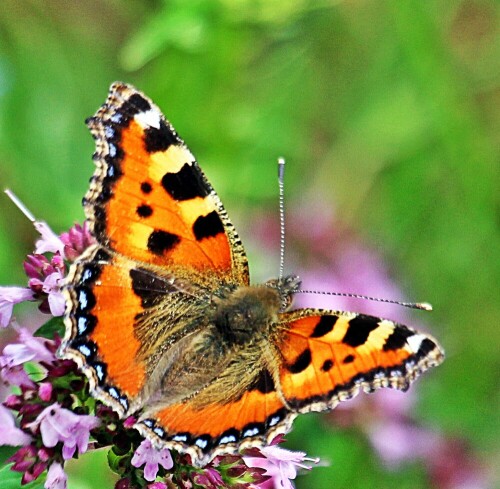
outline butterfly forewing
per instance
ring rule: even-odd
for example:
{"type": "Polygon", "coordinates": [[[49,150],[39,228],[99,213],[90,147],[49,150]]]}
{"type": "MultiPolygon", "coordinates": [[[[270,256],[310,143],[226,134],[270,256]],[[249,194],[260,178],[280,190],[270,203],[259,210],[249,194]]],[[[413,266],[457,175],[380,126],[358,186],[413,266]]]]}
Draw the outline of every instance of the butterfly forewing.
{"type": "Polygon", "coordinates": [[[240,284],[248,284],[248,267],[243,247],[220,201],[187,147],[154,103],[144,95],[128,85],[116,83],[111,86],[107,102],[87,122],[96,140],[95,158],[97,169],[85,199],[85,207],[93,232],[102,245],[135,260],[161,266],[181,265],[184,269],[206,270],[240,284]]]}

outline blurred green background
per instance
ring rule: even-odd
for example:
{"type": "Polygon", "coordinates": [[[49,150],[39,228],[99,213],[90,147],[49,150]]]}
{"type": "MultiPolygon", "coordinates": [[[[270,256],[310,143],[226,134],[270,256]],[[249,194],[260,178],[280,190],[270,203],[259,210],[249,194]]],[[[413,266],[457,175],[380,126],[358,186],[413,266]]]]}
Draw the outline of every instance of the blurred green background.
{"type": "MultiPolygon", "coordinates": [[[[39,218],[44,219],[59,233],[84,217],[80,203],[94,168],[90,158],[95,146],[83,121],[104,102],[111,81],[129,81],[149,95],[164,111],[195,154],[219,194],[245,243],[249,243],[251,266],[257,269],[278,270],[252,239],[251,223],[261,214],[277,220],[276,158],[287,157],[287,191],[288,220],[293,221],[293,209],[306,208],[311,200],[333,210],[338,219],[391,265],[391,275],[410,298],[430,300],[436,309],[424,319],[448,352],[445,364],[420,381],[415,417],[447,436],[463,438],[481,467],[491,467],[498,449],[500,296],[499,184],[500,62],[499,2],[491,0],[435,1],[383,0],[320,1],[306,0],[231,1],[89,0],[84,2],[21,0],[1,0],[0,11],[0,186],[12,188],[39,218]]],[[[351,430],[325,429],[319,415],[299,420],[287,446],[328,458],[330,465],[298,479],[297,487],[376,488],[388,487],[429,488],[424,468],[415,463],[393,470],[384,469],[364,439],[351,430]]],[[[21,261],[33,246],[35,231],[6,198],[0,196],[0,284],[24,284],[21,261]]],[[[69,488],[92,487],[84,468],[70,477],[69,488]]],[[[106,469],[104,459],[91,466],[97,479],[106,469]]]]}

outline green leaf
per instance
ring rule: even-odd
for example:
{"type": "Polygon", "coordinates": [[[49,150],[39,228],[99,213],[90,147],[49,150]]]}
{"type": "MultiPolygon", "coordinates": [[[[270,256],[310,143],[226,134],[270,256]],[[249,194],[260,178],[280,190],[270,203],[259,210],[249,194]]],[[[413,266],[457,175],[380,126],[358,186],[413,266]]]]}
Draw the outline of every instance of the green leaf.
{"type": "Polygon", "coordinates": [[[22,487],[24,489],[43,489],[45,480],[45,475],[43,475],[36,480],[28,484],[21,486],[21,480],[22,474],[19,472],[15,472],[10,470],[12,465],[6,465],[0,469],[0,487],[3,489],[18,489],[22,487]]]}
{"type": "Polygon", "coordinates": [[[65,328],[62,317],[54,317],[43,325],[35,332],[34,336],[42,337],[49,339],[54,339],[56,333],[60,337],[64,337],[65,328]]]}
{"type": "Polygon", "coordinates": [[[130,451],[125,454],[120,454],[116,453],[113,446],[108,452],[108,465],[112,471],[119,475],[123,474],[124,467],[128,465],[128,461],[130,460],[131,456],[130,451]]]}

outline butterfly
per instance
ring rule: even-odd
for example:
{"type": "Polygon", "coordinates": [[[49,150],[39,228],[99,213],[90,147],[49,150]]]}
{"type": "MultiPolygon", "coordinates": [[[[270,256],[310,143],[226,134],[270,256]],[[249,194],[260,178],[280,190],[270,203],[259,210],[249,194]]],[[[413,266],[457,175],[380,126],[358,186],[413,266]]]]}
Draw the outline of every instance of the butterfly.
{"type": "Polygon", "coordinates": [[[84,200],[84,210],[97,243],[86,250],[72,265],[64,286],[66,334],[59,353],[64,358],[73,359],[88,378],[92,395],[124,417],[135,415],[135,428],[158,447],[166,447],[190,455],[194,466],[204,466],[218,455],[235,453],[246,448],[263,446],[280,434],[288,433],[297,414],[329,410],[360,392],[386,387],[405,390],[425,370],[442,362],[445,353],[431,336],[385,319],[349,312],[314,309],[289,310],[293,295],[301,286],[296,276],[251,286],[244,247],[221,202],[186,145],[153,102],[134,87],[118,82],[112,84],[106,102],[87,123],[96,141],[95,163],[97,167],[84,200]]]}

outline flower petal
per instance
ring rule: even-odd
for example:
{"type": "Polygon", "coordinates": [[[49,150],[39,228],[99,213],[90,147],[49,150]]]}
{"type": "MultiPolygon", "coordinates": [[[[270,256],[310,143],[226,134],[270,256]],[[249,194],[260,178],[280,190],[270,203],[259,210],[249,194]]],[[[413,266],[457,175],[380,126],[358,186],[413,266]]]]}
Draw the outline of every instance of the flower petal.
{"type": "Polygon", "coordinates": [[[58,252],[64,257],[64,243],[51,229],[45,222],[37,221],[34,224],[35,229],[40,233],[41,239],[37,240],[35,252],[37,254],[42,254],[47,252],[54,253],[58,252]]]}
{"type": "Polygon", "coordinates": [[[0,326],[5,327],[9,325],[12,315],[13,309],[13,305],[25,301],[34,299],[33,291],[28,288],[10,286],[8,287],[0,287],[0,326]]]}
{"type": "Polygon", "coordinates": [[[50,465],[48,470],[47,477],[44,485],[45,489],[66,489],[67,485],[67,476],[62,467],[60,463],[55,462],[50,465]]]}
{"type": "Polygon", "coordinates": [[[65,298],[61,292],[57,291],[58,292],[51,292],[49,295],[48,300],[51,314],[56,317],[64,315],[65,309],[65,298]]]}
{"type": "Polygon", "coordinates": [[[15,426],[15,422],[14,417],[11,411],[2,405],[0,403],[0,425],[2,428],[0,431],[0,445],[19,446],[28,446],[31,442],[31,437],[23,431],[15,426]]]}

